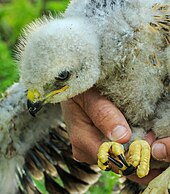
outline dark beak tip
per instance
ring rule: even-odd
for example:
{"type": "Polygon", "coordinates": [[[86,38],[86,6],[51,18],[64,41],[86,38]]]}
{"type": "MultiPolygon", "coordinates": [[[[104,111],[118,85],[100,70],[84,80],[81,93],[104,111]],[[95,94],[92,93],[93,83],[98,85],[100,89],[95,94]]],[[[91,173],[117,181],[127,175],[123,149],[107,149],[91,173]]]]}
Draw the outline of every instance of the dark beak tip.
{"type": "Polygon", "coordinates": [[[43,103],[41,101],[34,103],[29,100],[27,100],[27,106],[28,110],[31,115],[31,116],[36,117],[36,113],[39,112],[39,109],[40,111],[43,105],[43,103]]]}
{"type": "Polygon", "coordinates": [[[35,118],[36,116],[30,109],[29,111],[30,115],[35,118]]]}
{"type": "Polygon", "coordinates": [[[27,106],[28,110],[31,108],[32,104],[30,100],[27,100],[27,106]]]}

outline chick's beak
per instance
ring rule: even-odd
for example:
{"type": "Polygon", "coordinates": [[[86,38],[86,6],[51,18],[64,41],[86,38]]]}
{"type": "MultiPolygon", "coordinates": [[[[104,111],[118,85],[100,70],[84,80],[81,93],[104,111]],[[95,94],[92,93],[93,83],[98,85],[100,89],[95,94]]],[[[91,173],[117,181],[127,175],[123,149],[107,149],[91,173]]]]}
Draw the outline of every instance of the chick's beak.
{"type": "Polygon", "coordinates": [[[40,94],[37,89],[36,91],[35,89],[33,90],[29,89],[27,95],[27,107],[29,111],[30,114],[34,117],[35,117],[35,114],[42,108],[44,101],[45,100],[41,99],[40,94]]]}
{"type": "Polygon", "coordinates": [[[34,103],[29,100],[27,100],[27,106],[30,114],[34,117],[35,117],[36,113],[42,108],[43,104],[43,102],[39,101],[34,103]]]}
{"type": "Polygon", "coordinates": [[[27,95],[27,106],[30,114],[34,117],[35,117],[36,113],[40,111],[43,106],[44,105],[49,102],[49,99],[55,95],[63,92],[69,87],[66,85],[59,89],[53,91],[46,95],[44,96],[46,97],[41,97],[40,92],[39,94],[38,90],[34,89],[34,90],[29,89],[27,95]]]}

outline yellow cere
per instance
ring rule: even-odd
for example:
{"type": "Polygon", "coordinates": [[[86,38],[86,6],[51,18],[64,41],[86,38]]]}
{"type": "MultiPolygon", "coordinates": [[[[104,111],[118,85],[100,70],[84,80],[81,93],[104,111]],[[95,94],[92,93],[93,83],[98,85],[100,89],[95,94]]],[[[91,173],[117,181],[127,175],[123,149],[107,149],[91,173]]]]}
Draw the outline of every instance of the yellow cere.
{"type": "Polygon", "coordinates": [[[29,89],[27,95],[27,99],[33,102],[34,101],[39,98],[40,98],[40,92],[39,94],[38,90],[35,89],[31,90],[33,89],[29,89]]]}
{"type": "Polygon", "coordinates": [[[31,102],[42,101],[45,103],[47,103],[49,98],[50,98],[57,94],[64,92],[69,86],[65,85],[67,86],[62,87],[61,89],[55,90],[51,92],[44,97],[41,97],[39,92],[37,91],[39,90],[33,89],[34,90],[30,89],[29,88],[27,95],[27,99],[31,101],[31,102]]]}

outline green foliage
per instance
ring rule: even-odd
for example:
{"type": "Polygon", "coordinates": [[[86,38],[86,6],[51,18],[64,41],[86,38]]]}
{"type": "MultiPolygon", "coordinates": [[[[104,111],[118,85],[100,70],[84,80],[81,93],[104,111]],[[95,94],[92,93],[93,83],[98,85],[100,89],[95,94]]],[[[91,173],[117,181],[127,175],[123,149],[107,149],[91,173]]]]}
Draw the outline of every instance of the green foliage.
{"type": "Polygon", "coordinates": [[[39,188],[42,193],[43,191],[43,194],[49,194],[45,189],[44,180],[40,181],[34,180],[34,182],[38,188],[39,188]]]}
{"type": "Polygon", "coordinates": [[[17,81],[19,76],[18,77],[18,72],[15,64],[13,58],[12,60],[10,49],[9,51],[8,47],[4,42],[0,40],[0,94],[15,81],[17,81]]]}
{"type": "Polygon", "coordinates": [[[26,0],[12,0],[11,3],[4,4],[0,4],[0,29],[1,35],[6,41],[6,42],[9,46],[13,46],[15,43],[23,27],[24,26],[37,18],[41,17],[44,14],[50,12],[63,12],[66,7],[68,3],[68,0],[55,1],[37,0],[32,1],[26,0]]]}
{"type": "Polygon", "coordinates": [[[0,27],[1,29],[4,37],[1,37],[8,41],[7,42],[8,46],[12,46],[14,44],[18,37],[22,27],[24,26],[35,18],[39,17],[41,8],[41,1],[39,0],[34,3],[34,4],[27,0],[13,0],[11,3],[5,4],[0,5],[0,11],[1,9],[0,16],[0,22],[1,20],[0,27]]]}
{"type": "MultiPolygon", "coordinates": [[[[118,178],[119,176],[112,172],[104,172],[100,173],[102,174],[99,180],[95,185],[91,186],[91,188],[85,193],[88,194],[112,194],[112,193],[114,194],[113,188],[117,186],[119,189],[119,183],[118,178]]],[[[35,183],[43,194],[50,194],[45,190],[44,181],[45,180],[39,181],[38,181],[34,180],[35,183]]],[[[58,179],[56,179],[56,183],[57,182],[63,186],[62,182],[58,179]]]]}
{"type": "Polygon", "coordinates": [[[113,189],[114,186],[119,185],[118,179],[118,175],[114,174],[116,173],[110,172],[102,172],[102,175],[97,183],[89,189],[89,191],[85,194],[112,194],[112,193],[114,194],[113,189]]]}
{"type": "Polygon", "coordinates": [[[51,10],[51,12],[54,12],[54,10],[60,10],[61,12],[65,10],[68,4],[68,0],[66,1],[58,1],[56,2],[52,1],[48,3],[46,8],[47,10],[51,10]]]}
{"type": "Polygon", "coordinates": [[[0,93],[1,93],[14,82],[18,80],[19,78],[17,69],[17,65],[14,62],[14,60],[12,56],[13,54],[14,46],[17,42],[18,38],[21,34],[22,28],[32,21],[40,17],[45,14],[53,13],[57,14],[56,13],[64,11],[69,1],[67,0],[50,1],[44,0],[12,0],[8,3],[0,3],[0,93]]]}
{"type": "MultiPolygon", "coordinates": [[[[11,0],[5,1],[5,0],[0,2],[0,96],[4,90],[15,82],[18,81],[19,77],[17,68],[17,64],[14,61],[13,54],[14,46],[16,43],[19,36],[20,36],[21,30],[25,25],[36,19],[40,17],[44,14],[48,14],[50,12],[54,14],[64,11],[68,4],[69,0],[11,0]],[[7,3],[1,3],[5,2],[7,3]]],[[[102,194],[104,193],[111,194],[112,192],[113,185],[118,182],[115,174],[106,172],[101,176],[100,181],[89,190],[86,194],[102,194]]],[[[47,194],[49,192],[46,192],[43,183],[44,182],[35,182],[39,187],[42,190],[43,194],[47,194]]]]}

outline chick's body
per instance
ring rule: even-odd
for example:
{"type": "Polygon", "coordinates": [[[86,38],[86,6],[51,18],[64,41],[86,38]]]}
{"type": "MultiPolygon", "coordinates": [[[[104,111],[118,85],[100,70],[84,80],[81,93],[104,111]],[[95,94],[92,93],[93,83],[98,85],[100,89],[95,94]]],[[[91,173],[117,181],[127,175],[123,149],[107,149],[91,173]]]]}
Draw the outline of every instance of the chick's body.
{"type": "Polygon", "coordinates": [[[63,101],[85,91],[94,85],[106,96],[117,105],[124,114],[128,121],[133,131],[133,140],[137,137],[142,139],[145,132],[152,129],[158,138],[170,136],[170,50],[169,46],[170,40],[169,34],[170,30],[170,25],[169,14],[170,6],[168,0],[152,0],[148,1],[144,0],[91,0],[81,1],[73,0],[70,4],[62,18],[46,20],[37,22],[30,26],[25,38],[24,39],[24,47],[20,46],[21,53],[19,57],[21,65],[21,80],[27,88],[39,91],[39,95],[44,96],[38,100],[44,99],[43,103],[48,101],[54,103],[63,101]],[[48,92],[53,90],[56,85],[54,77],[58,77],[62,71],[66,71],[70,73],[68,80],[60,80],[59,87],[68,85],[68,88],[63,92],[58,93],[49,98],[48,92]],[[54,85],[47,91],[45,86],[50,83],[54,85]]]}
{"type": "Polygon", "coordinates": [[[116,1],[93,1],[96,3],[90,3],[91,1],[84,3],[84,8],[81,7],[83,3],[73,1],[72,6],[66,11],[66,16],[73,17],[76,15],[85,16],[95,25],[95,32],[99,37],[101,46],[100,50],[101,64],[101,74],[100,78],[96,84],[100,91],[115,103],[121,109],[132,126],[142,126],[146,130],[150,129],[151,125],[158,138],[168,136],[170,135],[170,125],[169,92],[169,88],[170,62],[168,56],[169,50],[169,44],[168,40],[169,32],[169,20],[164,16],[168,14],[169,7],[166,12],[157,5],[160,4],[164,5],[169,3],[166,1],[137,1],[120,1],[120,3],[116,3],[116,1]],[[167,31],[164,31],[163,27],[159,26],[159,21],[167,21],[167,31]],[[147,122],[159,117],[160,118],[155,120],[154,125],[147,122]],[[164,122],[160,123],[162,118],[164,122]],[[80,8],[85,11],[80,11],[80,8]],[[152,25],[155,24],[155,29],[152,25]]]}

